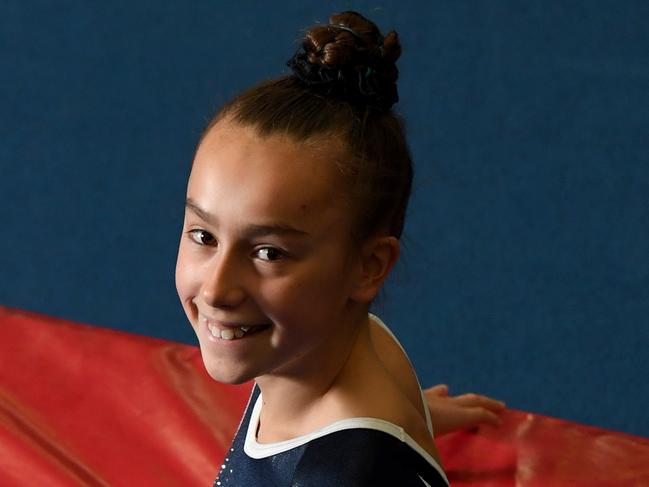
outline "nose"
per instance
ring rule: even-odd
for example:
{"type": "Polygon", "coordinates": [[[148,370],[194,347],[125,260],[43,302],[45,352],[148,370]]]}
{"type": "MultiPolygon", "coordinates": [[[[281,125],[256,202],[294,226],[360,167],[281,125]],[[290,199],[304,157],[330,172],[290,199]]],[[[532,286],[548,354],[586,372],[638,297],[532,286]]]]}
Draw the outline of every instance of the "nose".
{"type": "Polygon", "coordinates": [[[207,305],[218,308],[235,308],[241,304],[246,298],[245,288],[243,284],[244,278],[244,267],[243,263],[238,262],[237,257],[233,252],[225,249],[221,249],[214,254],[211,260],[203,282],[201,293],[202,298],[207,305]]]}

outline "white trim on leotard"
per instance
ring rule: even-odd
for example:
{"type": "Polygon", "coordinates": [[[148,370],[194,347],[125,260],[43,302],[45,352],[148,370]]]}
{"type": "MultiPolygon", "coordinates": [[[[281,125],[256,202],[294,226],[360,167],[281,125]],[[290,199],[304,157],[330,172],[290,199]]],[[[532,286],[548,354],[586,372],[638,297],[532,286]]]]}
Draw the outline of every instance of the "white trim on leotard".
{"type": "Polygon", "coordinates": [[[303,445],[313,440],[335,432],[350,429],[370,429],[384,432],[404,442],[426,460],[430,465],[434,467],[448,484],[448,480],[443,470],[431,455],[423,448],[402,428],[392,423],[382,419],[367,417],[358,417],[342,419],[309,433],[286,440],[272,443],[259,443],[256,438],[262,404],[262,396],[261,391],[255,402],[250,419],[244,445],[244,452],[251,458],[259,459],[278,454],[303,445]]]}

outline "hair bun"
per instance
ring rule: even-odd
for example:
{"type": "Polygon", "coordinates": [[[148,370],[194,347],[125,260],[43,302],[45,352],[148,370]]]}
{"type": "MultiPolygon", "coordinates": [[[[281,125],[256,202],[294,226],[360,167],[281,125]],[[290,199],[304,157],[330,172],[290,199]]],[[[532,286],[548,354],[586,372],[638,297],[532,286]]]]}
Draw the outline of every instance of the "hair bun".
{"type": "Polygon", "coordinates": [[[330,16],[329,25],[315,26],[308,30],[300,48],[287,64],[302,82],[329,95],[340,97],[351,103],[373,107],[386,111],[398,100],[397,86],[398,70],[395,64],[401,53],[401,49],[397,32],[391,31],[387,36],[383,37],[375,24],[356,12],[349,11],[330,16]]]}

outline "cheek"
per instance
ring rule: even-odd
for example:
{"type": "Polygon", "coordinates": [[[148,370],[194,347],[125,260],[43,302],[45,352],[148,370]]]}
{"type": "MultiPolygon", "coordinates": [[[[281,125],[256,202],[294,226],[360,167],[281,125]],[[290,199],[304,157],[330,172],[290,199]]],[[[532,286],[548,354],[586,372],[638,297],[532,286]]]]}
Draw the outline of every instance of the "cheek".
{"type": "Polygon", "coordinates": [[[175,271],[175,279],[176,289],[181,302],[187,312],[190,305],[189,301],[196,295],[200,286],[200,279],[196,267],[181,244],[178,254],[175,271]]]}
{"type": "Polygon", "coordinates": [[[264,282],[259,289],[259,296],[263,301],[262,306],[275,316],[271,316],[281,321],[302,320],[304,316],[329,314],[336,313],[347,302],[348,292],[344,277],[345,271],[332,263],[331,265],[318,265],[306,266],[299,271],[288,276],[264,282]]]}

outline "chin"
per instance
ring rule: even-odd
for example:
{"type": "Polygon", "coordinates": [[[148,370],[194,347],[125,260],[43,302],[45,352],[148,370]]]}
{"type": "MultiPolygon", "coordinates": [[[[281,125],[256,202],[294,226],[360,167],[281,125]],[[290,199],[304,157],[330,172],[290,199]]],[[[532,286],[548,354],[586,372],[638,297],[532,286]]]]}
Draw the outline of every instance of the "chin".
{"type": "Polygon", "coordinates": [[[242,384],[254,379],[256,375],[244,370],[235,370],[231,368],[223,367],[216,364],[211,364],[207,361],[203,360],[206,369],[211,378],[218,382],[226,384],[235,385],[242,384]]]}
{"type": "Polygon", "coordinates": [[[225,375],[222,373],[213,373],[208,370],[208,374],[216,381],[220,383],[232,385],[238,385],[243,384],[250,381],[256,377],[247,376],[225,375]]]}

